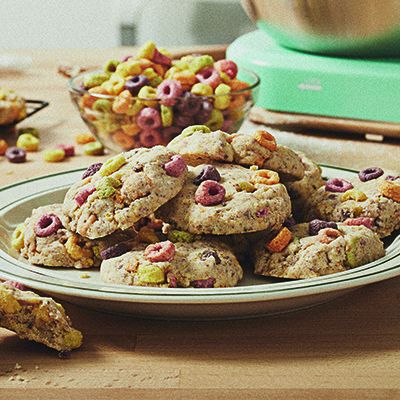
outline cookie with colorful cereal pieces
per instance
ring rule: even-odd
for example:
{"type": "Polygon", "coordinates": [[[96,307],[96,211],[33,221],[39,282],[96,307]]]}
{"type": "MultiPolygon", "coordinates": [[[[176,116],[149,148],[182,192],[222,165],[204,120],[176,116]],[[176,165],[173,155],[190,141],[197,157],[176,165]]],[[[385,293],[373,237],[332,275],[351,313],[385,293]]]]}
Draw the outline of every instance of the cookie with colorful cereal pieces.
{"type": "Polygon", "coordinates": [[[83,236],[92,239],[106,236],[119,229],[126,230],[141,218],[149,215],[177,194],[183,186],[187,172],[187,167],[182,157],[175,152],[163,146],[155,146],[151,148],[140,148],[118,154],[107,161],[98,171],[76,183],[66,193],[63,204],[63,223],[66,228],[83,236]]]}
{"type": "Polygon", "coordinates": [[[279,182],[279,178],[270,179],[269,175],[273,171],[261,170],[256,171],[238,165],[230,164],[215,163],[207,165],[200,165],[189,170],[183,189],[172,199],[156,211],[156,216],[174,228],[197,234],[208,234],[223,235],[252,232],[279,227],[291,214],[291,206],[289,197],[285,186],[279,182]],[[203,175],[217,177],[212,179],[205,179],[203,175]],[[213,171],[215,169],[218,173],[209,174],[204,171],[213,171]],[[268,177],[263,176],[264,171],[268,177]]]}
{"type": "Polygon", "coordinates": [[[276,251],[268,245],[274,240],[274,236],[267,236],[259,241],[253,248],[250,255],[254,265],[256,274],[281,278],[296,279],[305,279],[328,275],[348,270],[374,261],[386,255],[383,243],[372,230],[363,225],[348,225],[339,223],[332,227],[323,221],[319,221],[319,230],[312,232],[308,223],[301,223],[288,228],[292,235],[290,239],[284,247],[276,251]]]}
{"type": "Polygon", "coordinates": [[[101,279],[106,283],[137,286],[200,288],[223,287],[234,287],[243,276],[243,270],[230,248],[217,240],[207,240],[203,239],[189,243],[185,242],[179,242],[173,243],[168,241],[147,245],[143,243],[136,244],[133,249],[124,255],[103,261],[101,268],[101,279]]]}

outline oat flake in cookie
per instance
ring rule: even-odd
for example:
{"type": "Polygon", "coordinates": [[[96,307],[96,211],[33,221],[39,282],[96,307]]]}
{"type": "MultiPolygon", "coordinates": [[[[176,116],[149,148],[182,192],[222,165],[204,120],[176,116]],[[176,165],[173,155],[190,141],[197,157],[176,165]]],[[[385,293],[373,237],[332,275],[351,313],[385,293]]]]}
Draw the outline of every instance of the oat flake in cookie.
{"type": "Polygon", "coordinates": [[[150,148],[141,148],[122,153],[112,158],[102,166],[100,170],[76,183],[70,188],[65,197],[63,205],[63,224],[70,230],[76,232],[85,237],[92,239],[105,236],[119,229],[124,230],[129,228],[141,218],[150,214],[177,194],[183,186],[187,172],[187,168],[182,158],[173,151],[163,146],[157,146],[150,148]]]}
{"type": "Polygon", "coordinates": [[[236,258],[228,246],[216,240],[199,240],[191,243],[184,243],[178,242],[170,245],[174,246],[174,251],[171,257],[162,261],[150,261],[146,256],[146,249],[150,245],[143,243],[139,243],[129,252],[121,256],[104,260],[101,266],[101,279],[106,283],[137,286],[210,288],[211,287],[234,287],[243,276],[243,271],[236,258]]]}
{"type": "Polygon", "coordinates": [[[277,229],[291,214],[291,203],[285,187],[281,183],[267,184],[255,183],[253,178],[260,170],[256,171],[232,164],[219,164],[215,163],[211,165],[218,171],[220,177],[217,182],[212,180],[206,180],[199,184],[198,176],[202,174],[207,165],[199,165],[189,171],[184,186],[177,196],[156,211],[156,216],[175,228],[195,234],[206,234],[225,235],[258,231],[266,229],[277,229]],[[216,198],[220,195],[219,190],[224,191],[221,201],[216,204],[209,204],[205,205],[198,201],[198,192],[207,184],[211,197],[216,198]]]}

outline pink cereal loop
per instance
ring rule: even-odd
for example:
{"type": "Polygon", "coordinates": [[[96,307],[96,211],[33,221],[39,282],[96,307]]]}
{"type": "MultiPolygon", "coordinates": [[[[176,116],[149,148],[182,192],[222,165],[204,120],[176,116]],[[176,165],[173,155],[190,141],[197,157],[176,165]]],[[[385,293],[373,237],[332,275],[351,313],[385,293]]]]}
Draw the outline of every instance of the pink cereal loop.
{"type": "Polygon", "coordinates": [[[168,241],[160,242],[147,246],[144,252],[146,259],[151,262],[160,262],[167,261],[174,257],[175,251],[175,245],[171,241],[167,240],[168,241]]]}
{"type": "Polygon", "coordinates": [[[183,172],[186,168],[186,163],[181,155],[174,155],[169,159],[171,160],[164,165],[164,169],[166,172],[166,174],[172,177],[179,177],[183,172]]]}
{"type": "Polygon", "coordinates": [[[336,239],[341,236],[343,236],[338,230],[331,228],[326,228],[320,230],[317,235],[317,240],[321,243],[325,244],[329,244],[330,243],[336,239]]]}
{"type": "Polygon", "coordinates": [[[35,223],[34,228],[35,233],[39,237],[44,237],[49,236],[54,233],[58,231],[58,229],[62,228],[62,224],[58,216],[54,214],[50,213],[51,214],[44,214],[39,217],[35,223]]]}
{"type": "Polygon", "coordinates": [[[350,218],[344,221],[343,224],[349,226],[358,226],[363,225],[368,228],[371,229],[371,219],[366,217],[360,217],[358,218],[350,218]]]}
{"type": "Polygon", "coordinates": [[[212,206],[221,203],[224,198],[225,198],[226,192],[225,188],[220,184],[212,180],[206,180],[201,183],[197,189],[195,193],[195,201],[200,204],[204,206],[212,206]]]}
{"type": "Polygon", "coordinates": [[[96,191],[96,188],[94,187],[87,187],[82,189],[75,195],[75,197],[74,198],[77,203],[80,208],[90,195],[96,191]]]}

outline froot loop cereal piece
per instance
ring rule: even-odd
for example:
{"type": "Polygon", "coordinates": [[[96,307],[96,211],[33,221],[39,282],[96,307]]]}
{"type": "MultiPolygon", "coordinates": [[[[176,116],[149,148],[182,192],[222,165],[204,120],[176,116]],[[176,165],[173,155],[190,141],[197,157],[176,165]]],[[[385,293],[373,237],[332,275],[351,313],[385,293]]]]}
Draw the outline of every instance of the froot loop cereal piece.
{"type": "Polygon", "coordinates": [[[24,148],[16,147],[18,146],[15,146],[8,148],[5,153],[5,155],[8,161],[12,163],[22,163],[26,161],[26,151],[24,148]]]}
{"type": "Polygon", "coordinates": [[[124,149],[128,150],[133,148],[134,146],[135,148],[136,141],[134,137],[125,133],[123,130],[117,130],[112,134],[112,138],[115,143],[119,145],[124,149]]]}
{"type": "Polygon", "coordinates": [[[83,172],[82,179],[86,179],[86,178],[94,175],[95,173],[99,171],[103,164],[104,163],[95,163],[91,165],[90,165],[84,173],[83,172]]]}
{"type": "Polygon", "coordinates": [[[17,226],[13,232],[11,240],[12,247],[19,251],[24,247],[24,241],[25,225],[26,224],[22,223],[17,226]]]}
{"type": "Polygon", "coordinates": [[[230,86],[227,85],[223,83],[221,83],[216,87],[214,93],[219,96],[217,96],[214,101],[214,107],[218,109],[224,110],[224,109],[228,108],[231,102],[231,96],[227,95],[222,95],[225,94],[230,93],[231,89],[230,86]]]}
{"type": "Polygon", "coordinates": [[[177,100],[174,98],[180,97],[183,91],[181,83],[177,80],[173,79],[166,79],[160,83],[157,88],[156,93],[157,98],[162,99],[161,104],[168,106],[172,106],[176,104],[177,100]]]}
{"type": "Polygon", "coordinates": [[[383,175],[384,171],[380,168],[376,167],[370,167],[359,172],[358,175],[359,179],[363,182],[378,178],[379,176],[383,175]]]}
{"type": "Polygon", "coordinates": [[[62,226],[62,225],[61,221],[57,215],[50,213],[52,214],[45,214],[41,215],[35,223],[34,228],[36,235],[40,237],[44,237],[49,236],[54,233],[58,231],[62,226]]]}
{"type": "Polygon", "coordinates": [[[140,128],[147,130],[155,129],[161,126],[162,121],[161,120],[161,116],[159,112],[155,109],[151,107],[146,107],[140,111],[137,117],[137,123],[140,128]]]}
{"type": "Polygon", "coordinates": [[[7,143],[4,139],[0,139],[0,155],[5,155],[8,148],[8,144],[7,143]]]}
{"type": "Polygon", "coordinates": [[[60,148],[47,148],[42,151],[42,157],[44,161],[49,162],[59,162],[64,160],[66,154],[64,149],[60,148]]]}
{"type": "Polygon", "coordinates": [[[327,228],[338,229],[338,227],[336,222],[327,221],[323,221],[318,219],[316,219],[309,222],[309,228],[308,226],[309,234],[310,236],[314,236],[317,235],[320,230],[323,229],[327,228]]]}
{"type": "Polygon", "coordinates": [[[199,82],[201,83],[197,83],[192,86],[190,93],[200,96],[211,96],[213,93],[213,88],[209,85],[205,83],[199,82]]]}
{"type": "Polygon", "coordinates": [[[107,74],[109,74],[115,72],[120,63],[121,62],[115,59],[110,59],[112,60],[108,60],[103,67],[103,71],[107,74]]]}
{"type": "Polygon", "coordinates": [[[209,180],[215,181],[218,182],[222,179],[217,169],[212,165],[205,165],[201,170],[197,176],[195,177],[194,182],[195,185],[199,185],[203,182],[209,180]]]}
{"type": "Polygon", "coordinates": [[[85,88],[88,89],[98,86],[99,86],[108,79],[108,76],[103,74],[89,74],[84,77],[84,81],[83,83],[85,88]]]}
{"type": "Polygon", "coordinates": [[[221,59],[223,60],[219,60],[214,63],[214,67],[219,71],[225,73],[231,79],[237,78],[236,77],[238,72],[238,68],[236,64],[233,61],[225,59],[221,59]]]}
{"type": "Polygon", "coordinates": [[[284,228],[281,228],[277,235],[267,242],[265,246],[267,250],[271,253],[274,253],[282,251],[289,243],[292,238],[292,232],[286,227],[282,227],[284,228]]]}
{"type": "Polygon", "coordinates": [[[129,249],[127,244],[123,242],[122,242],[103,250],[100,254],[102,259],[104,260],[120,256],[126,253],[129,249]]]}
{"type": "Polygon", "coordinates": [[[83,145],[87,143],[93,142],[96,140],[92,133],[88,132],[83,132],[75,135],[75,140],[77,144],[79,144],[83,145]]]}
{"type": "Polygon", "coordinates": [[[241,181],[238,183],[238,187],[240,191],[245,191],[251,193],[257,190],[255,186],[249,182],[245,181],[241,181]]]}
{"type": "Polygon", "coordinates": [[[167,66],[171,66],[172,62],[173,61],[171,56],[164,51],[156,49],[155,47],[154,53],[152,59],[153,62],[157,64],[161,64],[167,66]]]}
{"type": "Polygon", "coordinates": [[[370,229],[371,229],[372,223],[371,224],[371,219],[367,217],[361,217],[357,218],[350,218],[344,221],[343,223],[344,225],[353,226],[360,226],[362,225],[370,229]]]}
{"type": "Polygon", "coordinates": [[[136,75],[131,78],[126,80],[125,83],[124,88],[130,92],[132,96],[137,96],[141,88],[145,86],[149,86],[149,82],[148,77],[142,74],[138,74],[140,75],[136,75]]]}
{"type": "Polygon", "coordinates": [[[186,163],[181,155],[173,155],[170,160],[170,161],[165,164],[164,166],[164,170],[165,170],[167,175],[174,177],[179,177],[187,167],[186,163]]]}
{"type": "Polygon", "coordinates": [[[75,149],[74,145],[70,144],[55,144],[54,147],[57,148],[63,149],[65,153],[65,157],[71,157],[75,155],[75,149]]]}
{"type": "Polygon", "coordinates": [[[105,176],[98,182],[96,186],[96,190],[100,199],[111,197],[116,191],[116,187],[117,189],[120,185],[121,187],[121,182],[117,179],[113,177],[109,176],[105,176]]]}
{"type": "Polygon", "coordinates": [[[212,206],[221,203],[225,197],[226,193],[224,186],[212,180],[208,180],[201,183],[197,189],[195,193],[195,201],[200,204],[204,206],[212,206]]]}
{"type": "Polygon", "coordinates": [[[253,133],[253,136],[259,144],[265,148],[270,151],[274,151],[276,149],[277,145],[276,140],[274,136],[268,132],[264,130],[258,130],[253,133]]]}
{"type": "Polygon", "coordinates": [[[163,127],[167,127],[172,125],[173,119],[173,108],[170,106],[168,106],[161,104],[160,108],[160,112],[162,124],[163,127]]]}
{"type": "Polygon", "coordinates": [[[84,188],[76,194],[75,199],[80,208],[90,195],[96,191],[96,188],[94,187],[90,187],[92,188],[84,188]]]}
{"type": "Polygon", "coordinates": [[[224,116],[220,110],[214,108],[211,112],[209,119],[205,124],[207,126],[213,131],[216,131],[221,129],[224,123],[224,116]]]}
{"type": "Polygon", "coordinates": [[[71,235],[67,240],[65,244],[65,248],[69,255],[75,260],[79,260],[83,258],[86,258],[90,265],[91,266],[93,262],[94,261],[90,259],[93,257],[93,252],[91,248],[82,248],[79,244],[79,237],[76,235],[71,235]]]}
{"type": "Polygon", "coordinates": [[[100,167],[99,174],[103,176],[107,176],[110,175],[116,171],[127,162],[123,154],[118,154],[107,161],[100,167]]]}
{"type": "Polygon", "coordinates": [[[150,245],[145,249],[144,254],[147,260],[151,262],[160,262],[167,261],[173,258],[175,254],[175,244],[168,240],[150,245]]]}
{"type": "Polygon", "coordinates": [[[205,133],[210,133],[211,131],[209,127],[205,125],[192,125],[182,130],[181,135],[183,137],[187,137],[192,135],[196,132],[205,133]]]}
{"type": "Polygon", "coordinates": [[[317,235],[317,239],[320,243],[327,244],[328,244],[340,237],[343,236],[341,232],[336,229],[328,228],[324,228],[319,231],[317,235]]]}
{"type": "Polygon", "coordinates": [[[196,115],[200,108],[200,104],[201,104],[195,94],[186,91],[182,95],[176,107],[178,111],[184,115],[192,116],[196,115]]]}
{"type": "Polygon", "coordinates": [[[135,241],[139,243],[149,243],[151,244],[159,242],[159,237],[155,234],[154,230],[146,226],[143,226],[139,231],[136,237],[135,236],[135,241]]]}
{"type": "Polygon", "coordinates": [[[167,235],[168,240],[169,240],[174,243],[180,242],[183,243],[190,243],[194,242],[195,238],[196,235],[185,231],[177,230],[170,230],[167,235]]]}
{"type": "Polygon", "coordinates": [[[400,202],[400,184],[398,184],[393,181],[392,181],[385,180],[379,183],[378,189],[382,195],[395,201],[396,202],[400,202]]]}
{"type": "Polygon", "coordinates": [[[271,185],[279,183],[279,175],[277,172],[269,170],[261,169],[254,171],[254,172],[251,177],[250,181],[254,184],[258,184],[271,185]]]}
{"type": "Polygon", "coordinates": [[[331,192],[338,192],[343,193],[347,191],[348,190],[353,189],[353,185],[349,182],[343,179],[339,178],[333,178],[326,181],[325,190],[331,192]]]}
{"type": "Polygon", "coordinates": [[[217,69],[213,67],[210,67],[202,69],[195,74],[196,78],[199,82],[209,86],[214,90],[221,82],[221,78],[219,73],[217,69]]]}
{"type": "Polygon", "coordinates": [[[151,41],[147,41],[141,46],[140,47],[137,53],[137,57],[140,58],[144,58],[150,60],[153,58],[156,47],[156,45],[151,41]]]}
{"type": "Polygon", "coordinates": [[[129,90],[124,90],[117,96],[112,104],[112,110],[117,114],[125,114],[127,111],[131,103],[131,100],[132,96],[129,90]]]}
{"type": "Polygon", "coordinates": [[[361,201],[365,201],[367,198],[366,194],[363,192],[357,189],[348,189],[341,197],[341,201],[343,202],[349,200],[361,201]]]}
{"type": "Polygon", "coordinates": [[[99,141],[95,140],[96,141],[89,142],[84,144],[83,147],[84,153],[87,155],[100,155],[104,154],[104,147],[99,141]]]}
{"type": "Polygon", "coordinates": [[[211,67],[214,65],[214,60],[212,56],[208,55],[200,55],[202,56],[194,57],[192,60],[188,65],[188,68],[191,72],[196,74],[199,71],[206,68],[211,67]]]}
{"type": "Polygon", "coordinates": [[[142,146],[147,147],[149,148],[163,143],[163,138],[161,133],[156,129],[150,129],[148,130],[143,130],[139,135],[140,142],[142,146]]]}
{"type": "Polygon", "coordinates": [[[25,150],[29,152],[29,151],[33,152],[38,150],[40,142],[38,138],[33,135],[29,133],[24,133],[19,136],[17,140],[16,145],[18,147],[24,148],[25,150]]]}

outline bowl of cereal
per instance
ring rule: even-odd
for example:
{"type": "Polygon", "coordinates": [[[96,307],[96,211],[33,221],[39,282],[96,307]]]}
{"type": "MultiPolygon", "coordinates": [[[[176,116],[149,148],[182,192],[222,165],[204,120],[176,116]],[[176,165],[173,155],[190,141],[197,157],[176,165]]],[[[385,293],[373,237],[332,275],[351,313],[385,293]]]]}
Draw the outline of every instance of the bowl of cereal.
{"type": "Polygon", "coordinates": [[[257,75],[251,71],[238,68],[234,62],[226,59],[215,61],[211,56],[200,54],[186,55],[175,61],[166,51],[158,50],[151,41],[139,48],[135,56],[128,57],[123,60],[108,60],[102,70],[92,71],[73,77],[69,81],[69,90],[71,98],[81,117],[98,141],[113,152],[120,152],[139,147],[150,147],[161,144],[166,145],[185,128],[192,125],[206,125],[212,130],[222,130],[228,133],[237,132],[257,99],[260,81],[257,75]]]}

